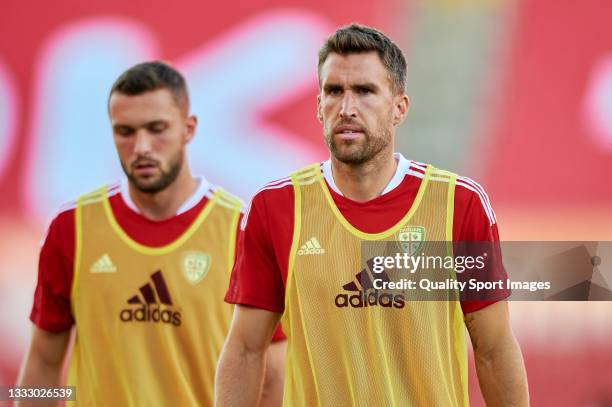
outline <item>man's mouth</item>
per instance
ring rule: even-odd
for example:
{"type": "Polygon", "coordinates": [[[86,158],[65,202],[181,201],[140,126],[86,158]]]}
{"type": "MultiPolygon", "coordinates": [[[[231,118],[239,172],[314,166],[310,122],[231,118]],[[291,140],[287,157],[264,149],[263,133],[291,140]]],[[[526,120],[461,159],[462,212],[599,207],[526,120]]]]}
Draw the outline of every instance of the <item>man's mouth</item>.
{"type": "Polygon", "coordinates": [[[151,175],[156,171],[157,167],[158,166],[154,163],[150,162],[147,162],[143,163],[137,163],[133,165],[133,171],[135,175],[143,176],[147,176],[151,175]]]}
{"type": "Polygon", "coordinates": [[[341,139],[344,140],[353,140],[362,135],[363,135],[363,131],[361,127],[353,125],[341,125],[336,128],[334,133],[341,139]]]}

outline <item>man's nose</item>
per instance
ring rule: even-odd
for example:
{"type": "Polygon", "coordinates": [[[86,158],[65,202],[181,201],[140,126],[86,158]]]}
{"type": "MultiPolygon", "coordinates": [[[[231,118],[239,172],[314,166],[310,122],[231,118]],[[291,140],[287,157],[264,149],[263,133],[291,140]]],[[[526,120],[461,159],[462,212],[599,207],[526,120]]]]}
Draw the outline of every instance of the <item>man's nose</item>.
{"type": "Polygon", "coordinates": [[[343,97],[342,102],[340,113],[340,116],[344,118],[352,117],[356,117],[356,109],[354,95],[353,97],[352,92],[346,92],[343,97]]]}
{"type": "Polygon", "coordinates": [[[151,153],[151,137],[147,133],[145,129],[139,129],[136,133],[135,137],[134,153],[138,155],[147,155],[151,153]]]}

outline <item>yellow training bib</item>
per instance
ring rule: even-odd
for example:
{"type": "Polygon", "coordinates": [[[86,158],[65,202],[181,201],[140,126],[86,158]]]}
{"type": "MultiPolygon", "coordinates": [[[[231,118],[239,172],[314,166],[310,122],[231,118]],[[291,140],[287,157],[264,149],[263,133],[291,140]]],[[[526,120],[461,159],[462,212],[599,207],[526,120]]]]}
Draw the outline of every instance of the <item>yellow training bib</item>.
{"type": "Polygon", "coordinates": [[[216,191],[196,219],[180,237],[166,246],[154,248],[142,245],[133,240],[121,229],[114,216],[104,187],[79,199],[76,211],[76,253],[72,297],[72,305],[76,326],[76,341],[70,367],[68,384],[76,386],[77,403],[84,405],[113,406],[140,406],[197,405],[212,406],[215,368],[231,321],[232,307],[223,301],[233,263],[237,225],[242,205],[240,201],[221,190],[216,191]]]}
{"type": "Polygon", "coordinates": [[[362,242],[402,242],[408,247],[420,250],[419,241],[452,241],[453,201],[456,175],[429,166],[412,207],[396,225],[381,233],[370,234],[359,231],[346,220],[337,208],[321,174],[320,165],[316,164],[291,175],[295,193],[295,225],[287,281],[283,327],[288,337],[288,348],[284,403],[288,406],[403,406],[464,406],[469,405],[467,383],[467,352],[461,306],[456,297],[445,301],[409,301],[401,293],[375,289],[373,282],[376,276],[366,258],[362,260],[362,242]]]}

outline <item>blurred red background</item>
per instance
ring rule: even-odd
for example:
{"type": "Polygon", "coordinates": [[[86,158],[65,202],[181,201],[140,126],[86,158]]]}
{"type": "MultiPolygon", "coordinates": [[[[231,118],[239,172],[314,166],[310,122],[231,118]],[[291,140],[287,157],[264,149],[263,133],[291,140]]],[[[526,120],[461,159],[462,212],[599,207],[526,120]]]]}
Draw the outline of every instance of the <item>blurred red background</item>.
{"type": "MultiPolygon", "coordinates": [[[[319,0],[284,2],[273,0],[208,4],[184,0],[171,3],[111,0],[85,3],[69,0],[46,3],[8,0],[3,3],[0,23],[0,225],[3,235],[0,245],[0,384],[13,384],[29,337],[29,309],[35,284],[38,244],[44,236],[46,224],[63,201],[121,175],[113,150],[105,112],[106,93],[116,75],[141,59],[159,58],[171,61],[186,73],[200,127],[190,154],[196,170],[248,200],[257,187],[304,163],[327,158],[315,112],[317,47],[335,27],[354,21],[376,26],[392,36],[406,52],[409,66],[409,94],[413,103],[407,124],[399,131],[398,146],[405,156],[474,177],[488,190],[499,220],[502,240],[612,240],[612,25],[608,23],[612,8],[607,1],[585,0],[578,5],[552,1],[462,2],[338,1],[330,3],[319,0]]],[[[612,307],[610,303],[511,303],[514,327],[525,356],[533,405],[592,406],[612,404],[612,307]]],[[[472,371],[470,386],[473,404],[483,406],[472,371]]]]}

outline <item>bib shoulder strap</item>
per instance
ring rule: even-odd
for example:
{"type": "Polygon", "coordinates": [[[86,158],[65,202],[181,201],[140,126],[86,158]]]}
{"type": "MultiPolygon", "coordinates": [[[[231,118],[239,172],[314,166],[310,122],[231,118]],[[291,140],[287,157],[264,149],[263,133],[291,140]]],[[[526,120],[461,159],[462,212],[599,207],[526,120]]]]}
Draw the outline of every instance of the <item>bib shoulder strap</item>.
{"type": "Polygon", "coordinates": [[[313,183],[321,176],[321,172],[320,163],[314,163],[296,171],[292,173],[290,177],[294,184],[299,185],[308,185],[313,183]]]}
{"type": "Polygon", "coordinates": [[[239,198],[220,187],[216,187],[215,192],[212,198],[218,204],[227,208],[241,210],[244,206],[244,202],[239,198]]]}
{"type": "Polygon", "coordinates": [[[436,181],[448,181],[453,180],[457,178],[457,174],[456,174],[452,172],[436,168],[436,167],[430,165],[429,164],[428,169],[430,173],[431,180],[436,181]]]}
{"type": "Polygon", "coordinates": [[[77,205],[82,206],[102,202],[108,195],[108,185],[104,185],[90,192],[84,194],[79,197],[77,201],[77,205]]]}

